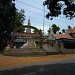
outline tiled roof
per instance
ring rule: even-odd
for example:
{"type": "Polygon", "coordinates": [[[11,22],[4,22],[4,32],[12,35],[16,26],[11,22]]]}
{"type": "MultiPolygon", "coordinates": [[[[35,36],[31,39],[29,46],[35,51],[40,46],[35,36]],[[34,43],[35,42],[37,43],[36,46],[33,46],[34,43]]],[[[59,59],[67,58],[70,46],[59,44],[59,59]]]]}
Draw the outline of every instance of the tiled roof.
{"type": "Polygon", "coordinates": [[[70,30],[68,30],[66,34],[56,34],[54,35],[56,39],[60,39],[63,38],[75,40],[75,38],[71,37],[70,33],[71,35],[71,33],[75,33],[75,27],[71,28],[70,30]]]}
{"type": "Polygon", "coordinates": [[[63,38],[75,40],[75,38],[74,38],[67,34],[56,34],[54,35],[56,39],[60,39],[63,38]]]}
{"type": "Polygon", "coordinates": [[[68,34],[75,33],[75,27],[74,27],[70,29],[65,33],[68,34]]]}
{"type": "Polygon", "coordinates": [[[71,32],[71,33],[75,33],[75,27],[74,27],[71,32]]]}

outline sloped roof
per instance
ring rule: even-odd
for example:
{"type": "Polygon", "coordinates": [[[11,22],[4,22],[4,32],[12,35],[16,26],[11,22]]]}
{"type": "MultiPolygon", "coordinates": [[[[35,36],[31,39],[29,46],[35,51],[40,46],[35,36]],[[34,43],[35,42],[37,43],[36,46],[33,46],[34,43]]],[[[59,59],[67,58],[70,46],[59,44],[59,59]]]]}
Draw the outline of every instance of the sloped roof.
{"type": "Polygon", "coordinates": [[[74,38],[69,34],[74,33],[75,33],[75,27],[71,28],[70,30],[68,30],[66,34],[56,34],[54,35],[56,39],[60,39],[63,38],[68,39],[75,40],[75,38],[74,38]]]}
{"type": "Polygon", "coordinates": [[[75,33],[75,27],[74,27],[70,29],[65,33],[68,34],[75,33]]]}
{"type": "Polygon", "coordinates": [[[66,32],[68,33],[62,34],[53,34],[53,32],[51,32],[48,38],[50,40],[59,39],[63,39],[61,38],[66,39],[68,39],[75,40],[75,38],[74,38],[69,34],[74,33],[75,33],[75,27],[73,28],[71,28],[71,29],[66,32]]]}
{"type": "Polygon", "coordinates": [[[67,34],[56,34],[54,35],[56,39],[60,39],[63,38],[66,39],[64,38],[69,39],[75,40],[75,38],[74,38],[67,34]]]}
{"type": "Polygon", "coordinates": [[[75,33],[75,27],[74,27],[71,32],[71,33],[75,33]]]}

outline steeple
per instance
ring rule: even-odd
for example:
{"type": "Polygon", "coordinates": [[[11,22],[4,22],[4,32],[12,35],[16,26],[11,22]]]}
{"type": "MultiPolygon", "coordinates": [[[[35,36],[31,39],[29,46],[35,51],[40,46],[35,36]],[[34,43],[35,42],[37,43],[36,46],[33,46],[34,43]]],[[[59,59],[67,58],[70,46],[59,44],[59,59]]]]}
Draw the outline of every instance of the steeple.
{"type": "MultiPolygon", "coordinates": [[[[31,28],[27,28],[27,33],[31,33],[31,28]]],[[[31,26],[30,19],[29,17],[28,22],[28,24],[26,25],[31,26]]]]}
{"type": "Polygon", "coordinates": [[[31,26],[30,19],[30,18],[29,16],[28,22],[28,26],[31,26]]]}

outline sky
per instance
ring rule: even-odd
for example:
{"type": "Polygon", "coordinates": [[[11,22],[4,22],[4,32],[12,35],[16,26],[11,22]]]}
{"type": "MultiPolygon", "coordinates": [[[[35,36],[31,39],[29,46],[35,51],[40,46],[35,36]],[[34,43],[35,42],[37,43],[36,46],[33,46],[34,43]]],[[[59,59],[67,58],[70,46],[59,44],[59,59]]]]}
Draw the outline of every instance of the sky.
{"type": "Polygon", "coordinates": [[[75,26],[75,24],[74,19],[70,20],[63,15],[61,15],[58,17],[54,17],[53,20],[49,20],[45,18],[47,17],[43,16],[46,15],[49,10],[48,10],[46,6],[44,8],[43,3],[44,0],[15,0],[15,5],[18,10],[23,9],[24,9],[26,18],[25,17],[24,25],[27,25],[28,19],[30,18],[31,25],[38,28],[38,29],[42,29],[43,30],[44,28],[44,33],[47,34],[48,32],[49,27],[51,27],[53,23],[54,24],[55,24],[61,28],[61,31],[63,29],[67,29],[67,28],[69,25],[73,27],[75,26]],[[45,8],[45,13],[44,11],[45,8]]]}

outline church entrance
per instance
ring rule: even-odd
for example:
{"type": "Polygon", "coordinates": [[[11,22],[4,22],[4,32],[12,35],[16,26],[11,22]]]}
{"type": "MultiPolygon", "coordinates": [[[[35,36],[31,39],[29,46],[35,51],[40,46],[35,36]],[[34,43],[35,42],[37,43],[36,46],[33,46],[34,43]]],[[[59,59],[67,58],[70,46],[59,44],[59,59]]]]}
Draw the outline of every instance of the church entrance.
{"type": "Polygon", "coordinates": [[[36,48],[36,43],[34,42],[38,40],[40,43],[40,48],[42,48],[42,34],[41,33],[36,27],[25,25],[26,26],[21,26],[16,28],[14,31],[14,32],[11,33],[11,48],[14,48],[14,46],[17,48],[22,48],[26,47],[27,48],[29,44],[30,46],[30,48],[36,48]],[[22,29],[23,28],[27,28],[27,32],[16,32],[20,29],[22,29]],[[36,33],[31,33],[31,28],[36,30],[38,32],[36,33]]]}

